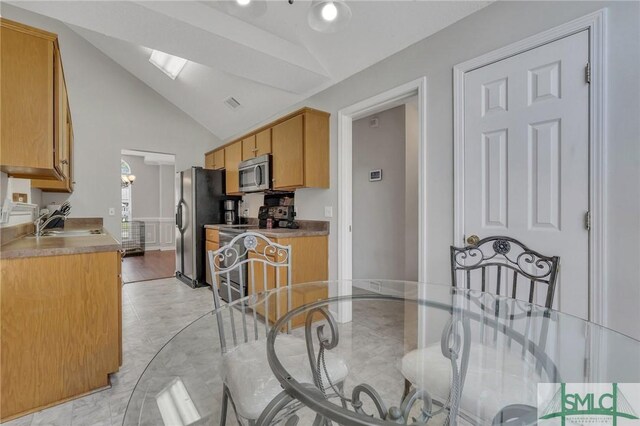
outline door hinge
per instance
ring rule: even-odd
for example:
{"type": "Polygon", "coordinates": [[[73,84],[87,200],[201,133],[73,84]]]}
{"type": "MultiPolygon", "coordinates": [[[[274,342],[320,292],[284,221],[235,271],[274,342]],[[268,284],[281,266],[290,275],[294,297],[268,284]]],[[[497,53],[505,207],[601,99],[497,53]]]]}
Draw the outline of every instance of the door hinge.
{"type": "Polygon", "coordinates": [[[584,216],[584,225],[586,230],[589,231],[590,231],[591,227],[591,215],[590,211],[587,211],[584,216]]]}
{"type": "Polygon", "coordinates": [[[590,63],[587,63],[585,67],[585,79],[587,84],[590,84],[591,82],[591,68],[590,63]]]}

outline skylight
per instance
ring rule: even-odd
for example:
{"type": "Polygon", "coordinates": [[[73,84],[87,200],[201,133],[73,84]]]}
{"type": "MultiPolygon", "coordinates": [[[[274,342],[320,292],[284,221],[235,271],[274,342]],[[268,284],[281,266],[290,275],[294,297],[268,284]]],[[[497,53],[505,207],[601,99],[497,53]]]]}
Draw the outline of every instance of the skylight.
{"type": "Polygon", "coordinates": [[[157,67],[172,79],[176,80],[175,79],[182,70],[187,62],[187,60],[182,58],[165,53],[157,50],[153,50],[151,55],[149,59],[150,62],[157,67]]]}

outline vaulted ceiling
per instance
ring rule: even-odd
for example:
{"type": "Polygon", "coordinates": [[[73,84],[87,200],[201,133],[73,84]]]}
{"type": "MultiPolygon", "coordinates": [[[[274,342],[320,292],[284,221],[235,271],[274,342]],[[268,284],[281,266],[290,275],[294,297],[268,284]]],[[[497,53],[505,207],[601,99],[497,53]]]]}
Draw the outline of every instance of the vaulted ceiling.
{"type": "Polygon", "coordinates": [[[353,17],[348,26],[336,34],[317,33],[306,23],[310,1],[295,0],[291,5],[285,0],[273,0],[259,4],[262,13],[234,13],[235,2],[187,1],[15,1],[13,5],[62,21],[78,34],[219,137],[225,139],[247,130],[253,125],[407,47],[487,5],[491,1],[348,1],[353,17]],[[152,48],[190,60],[176,80],[172,80],[148,62],[152,48]],[[242,104],[238,109],[230,109],[223,101],[232,96],[242,104]]]}

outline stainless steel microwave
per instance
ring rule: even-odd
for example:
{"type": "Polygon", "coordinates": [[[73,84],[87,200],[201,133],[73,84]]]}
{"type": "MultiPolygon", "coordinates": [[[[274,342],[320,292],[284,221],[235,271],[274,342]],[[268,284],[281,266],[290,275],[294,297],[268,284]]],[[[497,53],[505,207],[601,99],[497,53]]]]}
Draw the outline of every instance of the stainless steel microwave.
{"type": "Polygon", "coordinates": [[[240,192],[257,192],[267,190],[271,188],[271,156],[268,154],[244,161],[239,164],[239,188],[240,192]]]}

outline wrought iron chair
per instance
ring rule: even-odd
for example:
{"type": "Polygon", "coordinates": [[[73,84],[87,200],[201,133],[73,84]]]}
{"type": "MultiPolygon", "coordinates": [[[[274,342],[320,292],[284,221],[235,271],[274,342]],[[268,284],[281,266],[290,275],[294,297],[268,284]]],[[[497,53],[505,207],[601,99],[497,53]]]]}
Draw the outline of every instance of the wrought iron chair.
{"type": "Polygon", "coordinates": [[[472,280],[479,278],[481,291],[522,300],[526,300],[530,303],[536,303],[536,288],[546,285],[546,291],[544,299],[544,307],[552,308],[555,292],[555,288],[560,260],[558,256],[545,256],[530,249],[520,242],[510,237],[494,236],[479,240],[477,244],[460,248],[450,246],[452,283],[453,287],[458,287],[460,271],[464,271],[464,279],[467,289],[472,289],[472,280]],[[509,280],[508,270],[513,271],[509,280]]]}
{"type": "Polygon", "coordinates": [[[413,388],[433,392],[436,397],[446,400],[445,405],[453,400],[459,403],[461,410],[482,400],[487,417],[497,412],[496,416],[516,411],[507,408],[529,406],[531,410],[517,411],[525,414],[535,409],[536,385],[539,381],[559,381],[557,370],[544,352],[548,342],[549,310],[553,302],[559,263],[559,257],[547,257],[531,250],[516,240],[508,237],[488,237],[473,245],[462,248],[451,247],[452,286],[463,291],[453,293],[453,306],[461,308],[460,312],[471,312],[482,320],[467,322],[467,328],[452,339],[452,327],[444,329],[440,344],[416,349],[405,355],[402,362],[402,372],[405,377],[405,393],[413,388]],[[523,302],[536,303],[536,285],[546,286],[543,307],[534,306],[523,302]],[[521,336],[516,345],[512,345],[513,338],[498,330],[509,330],[521,336]],[[472,291],[474,278],[479,281],[478,292],[472,291]],[[454,354],[450,351],[452,342],[459,346],[454,354]],[[472,335],[475,339],[468,339],[467,334],[472,335]],[[532,323],[542,326],[532,328],[532,323]],[[488,321],[495,325],[488,328],[488,321]],[[468,390],[462,395],[463,386],[468,390]]]}
{"type": "MultiPolygon", "coordinates": [[[[226,245],[208,253],[213,287],[214,303],[223,358],[223,396],[220,421],[220,425],[226,425],[228,403],[232,405],[239,424],[255,425],[257,420],[264,411],[275,417],[275,421],[292,418],[301,404],[290,400],[271,371],[266,354],[266,338],[272,324],[292,307],[292,290],[291,247],[278,244],[259,233],[247,232],[236,236],[226,245]],[[219,309],[224,305],[219,293],[224,291],[228,300],[233,300],[231,286],[221,289],[221,282],[229,283],[235,275],[240,295],[249,294],[248,303],[237,302],[225,310],[219,309]],[[273,289],[287,289],[272,297],[259,294],[273,289]]],[[[299,361],[307,359],[307,351],[305,339],[283,334],[278,347],[290,362],[305,365],[299,361]]],[[[339,357],[332,355],[326,358],[327,368],[337,381],[343,381],[348,372],[345,362],[339,357]]],[[[308,375],[308,383],[314,383],[314,378],[310,369],[306,368],[300,373],[308,375]]]]}

